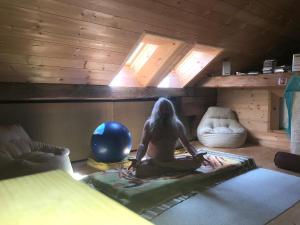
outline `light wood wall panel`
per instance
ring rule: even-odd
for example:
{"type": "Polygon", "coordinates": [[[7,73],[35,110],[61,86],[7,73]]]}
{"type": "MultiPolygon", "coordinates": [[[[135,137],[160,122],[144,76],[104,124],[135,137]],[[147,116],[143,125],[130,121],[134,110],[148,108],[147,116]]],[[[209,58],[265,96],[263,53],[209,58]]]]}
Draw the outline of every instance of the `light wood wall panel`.
{"type": "Polygon", "coordinates": [[[246,1],[218,0],[203,1],[193,0],[184,1],[166,0],[75,0],[1,0],[0,5],[0,62],[7,70],[0,70],[0,82],[60,83],[73,84],[108,84],[119,68],[132,48],[143,32],[149,32],[194,43],[206,44],[224,48],[224,52],[194,80],[189,85],[195,84],[206,73],[219,73],[221,69],[221,61],[225,58],[231,58],[233,71],[256,67],[260,66],[263,59],[271,54],[280,58],[300,49],[299,36],[299,15],[296,10],[299,6],[298,1],[272,1],[272,4],[261,0],[253,2],[246,1]],[[69,73],[71,68],[75,75],[69,73]],[[47,76],[42,71],[47,70],[47,76]]]}
{"type": "Polygon", "coordinates": [[[155,102],[153,101],[143,101],[139,102],[114,102],[113,105],[113,120],[118,121],[127,126],[130,131],[132,136],[132,140],[133,148],[136,150],[141,140],[141,133],[142,133],[145,121],[149,118],[150,114],[151,114],[152,108],[155,102]]]}
{"type": "Polygon", "coordinates": [[[26,103],[4,104],[0,104],[0,124],[21,124],[33,140],[41,141],[47,143],[67,147],[71,150],[70,156],[71,160],[77,160],[86,159],[90,152],[90,145],[91,135],[96,127],[102,122],[112,120],[112,103],[94,102],[96,103],[26,103]]]}
{"type": "Polygon", "coordinates": [[[71,152],[70,157],[72,161],[86,159],[90,153],[90,144],[91,136],[95,128],[102,123],[108,121],[118,121],[127,126],[131,133],[132,137],[132,149],[137,149],[145,120],[149,117],[154,101],[122,102],[84,102],[76,103],[72,102],[48,103],[20,103],[0,104],[0,124],[21,124],[31,137],[32,139],[56,145],[70,148],[71,152]]]}
{"type": "MultiPolygon", "coordinates": [[[[249,136],[249,141],[256,142],[268,147],[277,148],[287,150],[289,149],[289,140],[286,133],[274,131],[270,130],[270,115],[271,111],[270,102],[270,90],[266,89],[237,89],[232,88],[228,89],[218,89],[217,106],[228,107],[235,111],[240,122],[248,130],[249,136]]],[[[279,92],[283,92],[283,89],[279,89],[278,88],[279,92]]]]}
{"type": "Polygon", "coordinates": [[[0,84],[0,125],[5,124],[21,124],[31,137],[35,140],[70,148],[72,160],[82,160],[88,157],[90,150],[90,141],[91,135],[95,128],[102,122],[115,120],[120,122],[128,127],[132,135],[133,149],[137,148],[139,143],[142,129],[145,121],[149,117],[154,103],[157,98],[161,96],[172,96],[179,117],[186,126],[187,133],[190,139],[195,138],[196,126],[204,113],[208,107],[216,104],[217,93],[215,89],[205,89],[198,88],[176,89],[140,88],[112,88],[105,86],[76,85],[26,84],[9,84],[11,85],[0,84]],[[197,118],[197,124],[194,122],[197,118]]]}

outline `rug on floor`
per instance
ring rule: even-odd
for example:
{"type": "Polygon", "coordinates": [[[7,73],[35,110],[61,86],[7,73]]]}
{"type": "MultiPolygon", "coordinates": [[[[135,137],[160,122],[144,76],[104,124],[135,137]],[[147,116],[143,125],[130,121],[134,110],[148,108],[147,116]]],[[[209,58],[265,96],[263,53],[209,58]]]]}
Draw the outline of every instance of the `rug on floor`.
{"type": "MultiPolygon", "coordinates": [[[[84,179],[82,181],[101,192],[116,200],[136,212],[141,213],[145,210],[156,205],[164,202],[172,198],[189,192],[201,186],[215,184],[221,181],[250,170],[256,167],[254,161],[250,158],[242,156],[226,153],[214,151],[208,151],[208,153],[205,157],[212,163],[214,164],[214,169],[208,165],[204,165],[192,173],[179,173],[168,176],[158,177],[160,178],[139,179],[135,178],[132,173],[125,170],[109,170],[105,172],[97,172],[88,176],[84,179]]],[[[179,158],[188,154],[188,153],[179,154],[179,158]]]]}
{"type": "Polygon", "coordinates": [[[152,209],[152,213],[145,214],[147,218],[157,225],[205,225],[209,224],[218,225],[263,225],[269,222],[291,207],[295,204],[300,201],[300,178],[295,176],[282,173],[270,170],[259,168],[235,177],[215,186],[203,191],[198,191],[198,193],[190,196],[178,204],[163,211],[158,209],[152,209]]]}

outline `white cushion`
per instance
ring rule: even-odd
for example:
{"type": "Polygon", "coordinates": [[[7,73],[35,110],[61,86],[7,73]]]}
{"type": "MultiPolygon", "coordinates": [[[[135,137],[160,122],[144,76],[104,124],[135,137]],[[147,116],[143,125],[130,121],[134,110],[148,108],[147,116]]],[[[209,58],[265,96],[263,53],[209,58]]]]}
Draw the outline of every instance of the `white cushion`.
{"type": "Polygon", "coordinates": [[[244,144],[246,139],[247,133],[246,129],[238,122],[235,115],[229,108],[215,107],[210,107],[205,114],[202,119],[197,129],[197,135],[200,142],[206,146],[211,147],[238,147],[244,144]]]}

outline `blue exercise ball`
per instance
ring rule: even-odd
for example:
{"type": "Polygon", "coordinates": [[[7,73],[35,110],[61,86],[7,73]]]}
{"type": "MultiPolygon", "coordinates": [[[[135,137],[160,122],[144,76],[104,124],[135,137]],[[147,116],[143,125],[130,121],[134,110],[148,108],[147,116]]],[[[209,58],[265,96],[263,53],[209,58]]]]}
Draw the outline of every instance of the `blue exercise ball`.
{"type": "Polygon", "coordinates": [[[125,159],[130,152],[131,148],[131,135],[129,131],[126,126],[118,122],[111,121],[103,123],[96,128],[92,136],[91,142],[91,146],[92,152],[97,162],[119,162],[125,159]]]}

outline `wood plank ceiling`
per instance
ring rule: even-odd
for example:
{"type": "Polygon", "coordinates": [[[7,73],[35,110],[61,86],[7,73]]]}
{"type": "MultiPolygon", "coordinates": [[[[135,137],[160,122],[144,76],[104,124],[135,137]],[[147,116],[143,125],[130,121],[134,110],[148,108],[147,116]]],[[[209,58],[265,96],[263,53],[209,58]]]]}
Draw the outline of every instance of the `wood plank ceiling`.
{"type": "Polygon", "coordinates": [[[193,43],[206,44],[226,49],[219,57],[189,84],[193,85],[206,73],[220,70],[220,61],[224,58],[230,58],[234,71],[258,65],[267,56],[273,54],[280,58],[299,48],[300,32],[300,14],[296,13],[300,6],[299,0],[274,0],[270,1],[254,0],[119,0],[0,0],[0,82],[20,82],[107,85],[117,73],[131,49],[144,31],[179,39],[193,43]]]}

